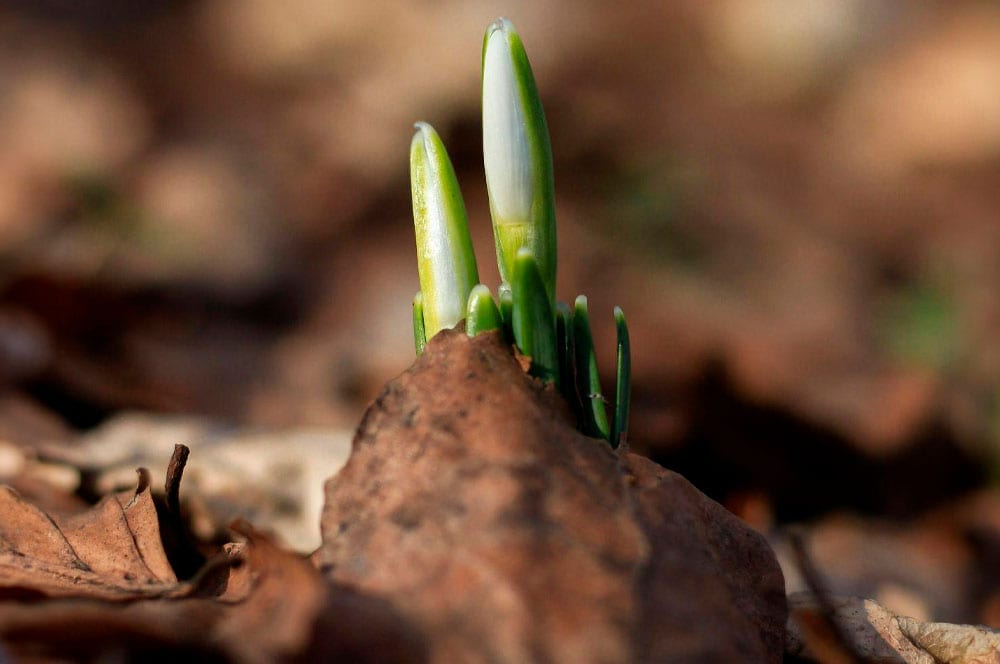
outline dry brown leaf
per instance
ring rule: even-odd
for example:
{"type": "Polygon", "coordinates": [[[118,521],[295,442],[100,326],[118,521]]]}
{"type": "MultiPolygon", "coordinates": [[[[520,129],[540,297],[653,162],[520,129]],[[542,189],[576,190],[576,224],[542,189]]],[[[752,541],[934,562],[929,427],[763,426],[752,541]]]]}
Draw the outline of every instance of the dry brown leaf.
{"type": "MultiPolygon", "coordinates": [[[[901,632],[893,614],[871,600],[852,598],[830,597],[830,603],[834,611],[834,618],[840,625],[856,655],[865,661],[875,664],[935,664],[933,657],[911,643],[901,632]]],[[[807,660],[829,664],[854,661],[850,653],[844,653],[824,627],[820,606],[811,592],[804,591],[792,594],[789,598],[790,611],[786,647],[787,652],[807,660]]]]}
{"type": "MultiPolygon", "coordinates": [[[[189,657],[201,661],[238,661],[252,664],[288,661],[420,661],[425,648],[387,603],[330,585],[306,558],[282,549],[244,523],[233,527],[246,541],[229,544],[191,580],[179,582],[165,551],[157,512],[150,490],[149,473],[140,469],[137,489],[108,496],[93,508],[68,515],[46,513],[8,487],[0,487],[0,640],[4,648],[0,655],[33,661],[94,661],[106,659],[141,661],[154,654],[161,662],[189,657]]],[[[177,466],[172,482],[176,491],[180,470],[177,466]]]]}
{"type": "Polygon", "coordinates": [[[108,497],[96,506],[84,512],[68,516],[49,515],[25,500],[11,487],[0,488],[0,596],[86,597],[123,600],[143,597],[182,596],[186,590],[178,583],[162,545],[156,511],[150,490],[148,473],[140,469],[140,479],[135,491],[108,497]]]}
{"type": "Polygon", "coordinates": [[[903,634],[915,644],[933,656],[936,662],[944,664],[1000,664],[1000,632],[976,626],[944,623],[927,623],[905,617],[898,617],[897,621],[903,634]]]}
{"type": "Polygon", "coordinates": [[[188,584],[190,591],[185,598],[139,598],[129,603],[73,598],[28,603],[0,601],[0,639],[14,657],[29,655],[37,661],[96,660],[113,654],[116,660],[138,661],[154,653],[163,662],[186,656],[201,661],[235,661],[250,664],[290,661],[422,662],[426,648],[387,603],[327,584],[307,559],[278,547],[267,538],[242,526],[248,541],[228,545],[195,582],[188,584]]]}
{"type": "MultiPolygon", "coordinates": [[[[835,614],[834,618],[851,641],[854,654],[866,661],[878,664],[1000,664],[1000,633],[977,626],[924,622],[913,618],[896,615],[872,600],[853,598],[830,598],[835,614]]],[[[788,629],[787,652],[805,659],[826,664],[843,661],[852,661],[850,654],[841,653],[821,626],[818,603],[811,592],[799,592],[788,597],[791,610],[788,629]]]]}
{"type": "Polygon", "coordinates": [[[247,536],[247,542],[230,546],[227,553],[243,563],[230,569],[226,591],[219,596],[220,602],[229,602],[213,630],[213,640],[224,645],[226,652],[233,660],[252,664],[271,662],[283,656],[298,654],[309,661],[394,662],[423,662],[425,647],[418,636],[396,613],[388,603],[329,584],[306,558],[282,549],[244,523],[233,527],[247,536]]]}
{"type": "Polygon", "coordinates": [[[308,646],[314,625],[326,602],[328,590],[315,568],[301,557],[280,549],[268,539],[254,533],[246,524],[237,527],[249,537],[248,542],[228,546],[227,553],[242,563],[231,569],[226,589],[219,599],[233,603],[215,630],[215,637],[229,645],[230,652],[237,654],[236,660],[243,662],[269,662],[275,654],[300,652],[308,646]],[[246,635],[255,635],[251,640],[246,635]]]}
{"type": "Polygon", "coordinates": [[[578,434],[556,393],[530,378],[496,333],[470,338],[461,329],[439,333],[409,370],[388,384],[365,415],[347,465],[328,482],[323,522],[324,544],[315,556],[328,578],[388,599],[426,635],[431,662],[776,662],[782,660],[786,607],[783,577],[767,541],[677,475],[650,461],[578,434]]]}
{"type": "Polygon", "coordinates": [[[167,470],[167,461],[177,440],[183,440],[194,455],[185,476],[186,509],[192,511],[191,527],[205,540],[224,532],[234,519],[246,518],[257,527],[277,535],[279,543],[301,553],[311,552],[320,545],[319,522],[323,498],[322,483],[345,463],[350,450],[350,431],[313,427],[279,428],[234,427],[202,417],[132,412],[119,413],[69,445],[44,445],[41,452],[47,461],[86,470],[88,488],[99,496],[131,486],[136,465],[146,466],[156,478],[167,470]]]}

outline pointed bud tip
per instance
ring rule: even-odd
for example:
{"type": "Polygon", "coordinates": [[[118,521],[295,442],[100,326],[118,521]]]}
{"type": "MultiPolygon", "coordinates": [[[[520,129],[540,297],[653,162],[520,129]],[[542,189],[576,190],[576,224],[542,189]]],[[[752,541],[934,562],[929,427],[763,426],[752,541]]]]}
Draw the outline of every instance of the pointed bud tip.
{"type": "Polygon", "coordinates": [[[428,142],[430,137],[436,135],[436,131],[434,129],[429,123],[422,121],[417,121],[413,126],[416,131],[411,142],[411,150],[416,145],[423,145],[427,149],[428,142]]]}
{"type": "Polygon", "coordinates": [[[513,23],[505,17],[499,17],[487,27],[486,34],[487,38],[497,31],[500,31],[505,33],[510,32],[516,32],[513,23]]]}

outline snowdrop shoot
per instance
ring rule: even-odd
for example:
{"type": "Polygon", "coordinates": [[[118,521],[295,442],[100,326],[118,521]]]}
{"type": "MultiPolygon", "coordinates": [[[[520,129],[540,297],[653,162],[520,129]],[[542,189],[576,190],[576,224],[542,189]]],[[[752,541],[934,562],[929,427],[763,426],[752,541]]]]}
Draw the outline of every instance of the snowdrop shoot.
{"type": "Polygon", "coordinates": [[[418,122],[410,153],[411,181],[420,288],[413,302],[414,341],[418,356],[436,333],[465,319],[468,336],[499,329],[506,343],[512,343],[530,360],[529,373],[538,379],[557,387],[575,413],[581,432],[605,440],[615,447],[626,442],[630,392],[630,363],[628,331],[621,309],[614,308],[618,337],[616,398],[609,423],[606,401],[601,388],[585,296],[578,297],[573,308],[556,300],[556,238],[551,146],[542,108],[525,49],[511,22],[501,18],[488,27],[483,43],[482,105],[484,164],[500,277],[495,301],[488,287],[479,283],[465,209],[453,168],[440,138],[428,124],[418,122]]]}
{"type": "Polygon", "coordinates": [[[511,283],[517,251],[526,246],[535,257],[551,302],[555,303],[556,263],[556,242],[553,175],[550,141],[542,107],[530,65],[520,38],[510,21],[502,18],[489,26],[483,39],[482,108],[484,164],[499,267],[502,280],[511,283]]]}
{"type": "Polygon", "coordinates": [[[428,123],[417,122],[417,131],[411,143],[410,158],[411,191],[416,241],[424,338],[428,340],[441,330],[452,327],[465,318],[469,293],[478,282],[478,271],[468,227],[467,215],[454,170],[440,137],[428,123]]]}

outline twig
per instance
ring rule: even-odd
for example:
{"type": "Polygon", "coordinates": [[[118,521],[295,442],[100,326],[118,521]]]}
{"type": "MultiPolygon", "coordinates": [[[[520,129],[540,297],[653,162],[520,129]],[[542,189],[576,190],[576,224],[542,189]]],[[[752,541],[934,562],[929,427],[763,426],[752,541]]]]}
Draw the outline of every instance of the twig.
{"type": "Polygon", "coordinates": [[[182,444],[175,444],[174,449],[168,467],[166,475],[165,484],[166,504],[169,510],[175,517],[179,518],[180,514],[180,499],[179,495],[180,485],[183,474],[190,452],[189,448],[182,444]]]}

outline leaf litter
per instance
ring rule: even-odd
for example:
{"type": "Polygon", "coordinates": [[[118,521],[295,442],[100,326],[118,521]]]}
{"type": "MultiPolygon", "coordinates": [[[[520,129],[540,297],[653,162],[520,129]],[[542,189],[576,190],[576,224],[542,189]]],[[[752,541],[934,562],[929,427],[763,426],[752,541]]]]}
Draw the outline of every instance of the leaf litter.
{"type": "MultiPolygon", "coordinates": [[[[89,509],[74,513],[45,512],[8,486],[0,486],[0,639],[7,650],[0,653],[17,661],[86,661],[113,655],[130,658],[146,656],[196,656],[202,661],[278,662],[301,658],[343,656],[361,662],[379,639],[384,639],[383,653],[395,654],[400,662],[421,651],[387,605],[326,582],[306,558],[285,550],[243,521],[231,525],[239,539],[214,552],[191,578],[180,578],[172,560],[182,560],[189,541],[178,517],[154,498],[149,471],[140,468],[135,489],[111,494],[89,509]]],[[[178,446],[171,464],[166,486],[167,502],[175,506],[186,448],[178,446]]]]}

